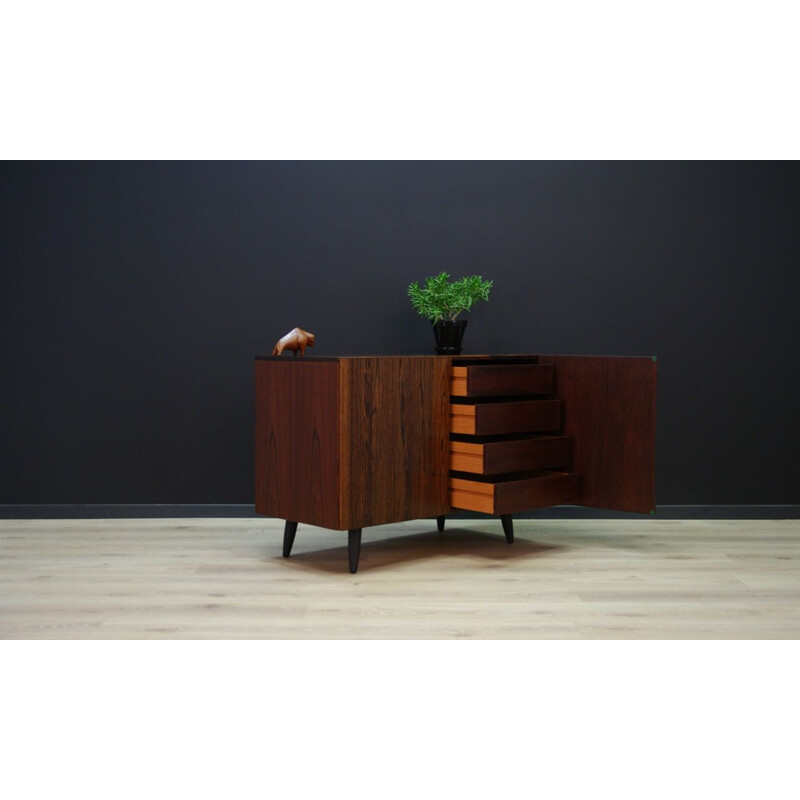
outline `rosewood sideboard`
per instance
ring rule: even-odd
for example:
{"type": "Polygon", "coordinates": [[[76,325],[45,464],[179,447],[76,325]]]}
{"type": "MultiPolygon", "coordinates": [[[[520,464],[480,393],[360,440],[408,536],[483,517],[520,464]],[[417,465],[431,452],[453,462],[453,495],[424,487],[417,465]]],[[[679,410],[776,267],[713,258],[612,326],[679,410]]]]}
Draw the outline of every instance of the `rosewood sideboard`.
{"type": "Polygon", "coordinates": [[[654,357],[532,355],[484,356],[255,357],[255,512],[285,520],[283,555],[289,557],[299,522],[348,532],[349,571],[357,571],[363,527],[434,516],[440,531],[451,508],[499,516],[508,542],[513,543],[513,513],[566,503],[640,513],[654,512],[655,414],[657,363],[654,357]]]}

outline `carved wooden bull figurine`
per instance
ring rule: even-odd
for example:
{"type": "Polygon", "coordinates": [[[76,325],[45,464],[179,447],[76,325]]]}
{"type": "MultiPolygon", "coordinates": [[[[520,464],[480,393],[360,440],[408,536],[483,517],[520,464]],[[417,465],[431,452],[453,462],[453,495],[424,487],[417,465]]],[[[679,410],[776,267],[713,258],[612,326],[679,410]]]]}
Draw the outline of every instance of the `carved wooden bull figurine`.
{"type": "Polygon", "coordinates": [[[314,334],[305,331],[299,328],[295,328],[280,339],[276,344],[272,353],[273,356],[280,356],[285,349],[293,352],[296,357],[298,349],[303,357],[306,347],[313,347],[315,338],[314,334]]]}

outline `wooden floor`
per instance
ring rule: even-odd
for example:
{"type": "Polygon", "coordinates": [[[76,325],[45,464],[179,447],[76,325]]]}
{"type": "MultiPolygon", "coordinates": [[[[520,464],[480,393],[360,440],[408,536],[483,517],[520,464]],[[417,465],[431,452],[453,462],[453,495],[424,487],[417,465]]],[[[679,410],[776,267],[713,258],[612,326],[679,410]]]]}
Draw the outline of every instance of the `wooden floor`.
{"type": "Polygon", "coordinates": [[[418,521],[364,530],[359,572],[352,576],[347,569],[346,534],[300,525],[291,559],[281,557],[282,522],[264,519],[0,520],[0,638],[9,639],[357,639],[720,638],[735,639],[800,638],[800,521],[517,520],[515,544],[506,544],[499,520],[449,522],[441,535],[432,521],[418,521]]]}

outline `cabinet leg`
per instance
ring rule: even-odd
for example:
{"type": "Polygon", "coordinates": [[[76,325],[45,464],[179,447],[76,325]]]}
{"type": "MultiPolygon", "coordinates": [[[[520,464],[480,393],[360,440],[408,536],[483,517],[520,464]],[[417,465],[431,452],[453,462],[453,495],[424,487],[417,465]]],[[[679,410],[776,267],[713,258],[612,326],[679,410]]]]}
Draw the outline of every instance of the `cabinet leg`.
{"type": "Polygon", "coordinates": [[[501,520],[506,539],[509,544],[514,542],[513,520],[511,514],[501,515],[501,520]]]}
{"type": "Polygon", "coordinates": [[[360,553],[361,537],[362,529],[350,529],[348,532],[348,545],[349,567],[351,573],[356,573],[358,566],[360,553]]]}
{"type": "Polygon", "coordinates": [[[437,528],[439,532],[443,532],[445,525],[445,516],[438,516],[437,519],[437,528]]]}
{"type": "Polygon", "coordinates": [[[291,552],[295,537],[298,525],[298,523],[287,520],[285,524],[283,546],[283,557],[288,558],[291,552]]]}

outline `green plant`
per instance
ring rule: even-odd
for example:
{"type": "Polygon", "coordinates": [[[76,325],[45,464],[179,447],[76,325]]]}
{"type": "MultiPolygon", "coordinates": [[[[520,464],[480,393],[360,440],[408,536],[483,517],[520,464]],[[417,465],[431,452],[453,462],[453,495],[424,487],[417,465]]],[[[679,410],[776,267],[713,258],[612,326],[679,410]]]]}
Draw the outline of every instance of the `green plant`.
{"type": "Polygon", "coordinates": [[[422,288],[417,281],[409,285],[408,292],[413,308],[422,316],[431,320],[432,324],[443,320],[454,321],[461,312],[470,310],[477,300],[488,300],[493,281],[484,281],[481,276],[469,276],[451,282],[449,273],[443,271],[437,277],[428,277],[422,288]]]}

